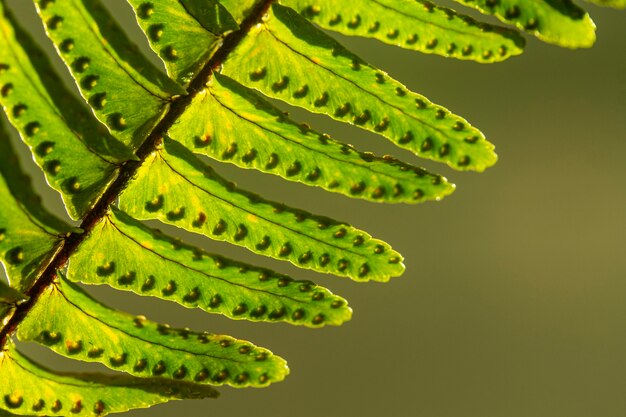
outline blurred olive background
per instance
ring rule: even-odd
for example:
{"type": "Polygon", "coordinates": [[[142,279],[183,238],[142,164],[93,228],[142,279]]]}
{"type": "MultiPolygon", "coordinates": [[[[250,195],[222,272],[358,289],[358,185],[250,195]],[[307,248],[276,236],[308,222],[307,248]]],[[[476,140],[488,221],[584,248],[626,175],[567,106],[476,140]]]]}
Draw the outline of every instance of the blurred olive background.
{"type": "MultiPolygon", "coordinates": [[[[89,289],[113,306],[177,326],[229,334],[269,348],[289,361],[291,374],[286,381],[265,389],[223,389],[219,400],[178,402],[128,414],[135,416],[214,415],[240,417],[379,417],[462,417],[625,416],[626,408],[626,13],[586,5],[598,26],[598,43],[590,50],[567,51],[529,38],[526,53],[501,64],[483,65],[405,51],[372,41],[338,37],[348,47],[418,92],[472,121],[496,144],[500,162],[483,174],[460,173],[420,160],[363,131],[290,108],[293,117],[365,150],[391,154],[445,174],[459,188],[445,201],[414,206],[386,206],[354,200],[211,161],[217,170],[243,187],[294,206],[347,221],[394,245],[406,258],[407,273],[386,284],[356,284],[340,278],[324,276],[250,254],[245,250],[183,234],[184,238],[210,250],[274,268],[298,278],[311,279],[348,298],[355,312],[353,320],[342,327],[314,330],[283,325],[236,322],[152,299],[146,299],[104,288],[89,289]]],[[[124,0],[104,0],[141,46],[150,53],[124,0]]],[[[50,208],[63,216],[60,197],[46,189],[42,174],[35,168],[26,148],[20,144],[23,157],[50,208]]],[[[30,1],[8,0],[25,24],[48,47],[30,1]]],[[[25,347],[54,367],[83,369],[39,348],[25,347]]]]}

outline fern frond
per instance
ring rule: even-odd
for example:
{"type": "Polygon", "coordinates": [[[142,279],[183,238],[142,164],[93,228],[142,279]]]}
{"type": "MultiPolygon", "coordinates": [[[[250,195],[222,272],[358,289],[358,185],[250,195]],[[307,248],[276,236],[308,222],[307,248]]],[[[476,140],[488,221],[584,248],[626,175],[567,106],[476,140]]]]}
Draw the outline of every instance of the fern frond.
{"type": "MultiPolygon", "coordinates": [[[[486,63],[500,61],[521,53],[525,42],[517,31],[482,23],[426,1],[357,0],[350,2],[323,0],[128,0],[138,23],[167,70],[165,74],[133,45],[100,0],[34,0],[47,35],[76,83],[84,103],[65,87],[45,55],[0,1],[0,104],[53,188],[60,193],[71,217],[81,221],[79,228],[70,226],[46,211],[20,167],[0,119],[0,260],[7,272],[9,285],[0,279],[0,415],[102,415],[184,398],[216,397],[217,393],[206,385],[265,386],[284,379],[289,371],[284,360],[265,349],[232,337],[169,327],[103,305],[74,283],[106,285],[232,318],[260,322],[282,322],[316,328],[350,321],[352,312],[345,299],[314,283],[211,254],[147,226],[143,220],[155,220],[319,272],[365,281],[386,281],[404,272],[403,258],[391,246],[350,225],[275,202],[237,188],[200,159],[201,155],[364,200],[393,203],[417,203],[447,197],[455,188],[445,178],[387,156],[378,158],[293,121],[270,102],[270,97],[371,131],[414,153],[461,170],[483,171],[497,161],[493,145],[464,119],[427,100],[344,48],[322,29],[371,38],[412,50],[486,63]],[[44,368],[17,352],[13,336],[24,342],[35,341],[68,358],[101,364],[115,371],[112,376],[58,373],[44,368]]],[[[570,0],[458,0],[531,32],[546,41],[569,47],[591,46],[596,36],[590,17],[570,0]]],[[[624,7],[624,0],[589,0],[609,6],[624,7]]]]}
{"type": "Polygon", "coordinates": [[[351,318],[351,310],[344,299],[308,281],[295,281],[287,276],[204,252],[149,228],[114,207],[108,217],[102,220],[72,258],[68,271],[69,280],[92,284],[107,284],[115,288],[174,301],[186,307],[197,307],[209,312],[220,313],[234,319],[244,319],[254,321],[281,321],[313,327],[320,327],[324,325],[339,325],[351,318]]]}
{"type": "Polygon", "coordinates": [[[467,6],[475,8],[486,14],[492,14],[502,21],[514,25],[520,29],[532,34],[542,41],[570,48],[582,48],[591,47],[595,41],[595,25],[588,14],[571,0],[500,0],[496,1],[488,0],[454,0],[467,6]]]}
{"type": "Polygon", "coordinates": [[[172,329],[166,325],[151,322],[142,316],[136,317],[107,307],[91,298],[76,286],[64,280],[60,280],[43,292],[40,300],[20,326],[17,335],[21,341],[35,341],[49,347],[59,354],[89,362],[99,362],[112,369],[123,371],[136,376],[169,378],[175,380],[217,385],[227,384],[235,387],[262,386],[284,379],[288,371],[285,361],[265,349],[259,348],[247,342],[223,336],[172,329]]]}
{"type": "Polygon", "coordinates": [[[200,92],[169,132],[170,136],[195,152],[209,156],[219,161],[233,163],[242,168],[252,168],[277,175],[288,180],[316,186],[352,197],[391,203],[417,203],[430,200],[438,200],[452,193],[455,187],[442,177],[391,158],[379,158],[370,153],[359,152],[349,145],[335,141],[327,135],[318,133],[304,125],[298,125],[279,110],[250,90],[229,78],[215,73],[205,90],[200,92]]]}
{"type": "Polygon", "coordinates": [[[216,397],[217,393],[212,387],[158,378],[137,378],[121,375],[83,374],[60,373],[45,368],[20,353],[10,340],[0,352],[0,372],[3,377],[2,392],[6,393],[1,400],[1,407],[20,415],[55,416],[75,415],[80,416],[102,416],[138,408],[144,408],[171,400],[182,399],[216,397]]]}
{"type": "Polygon", "coordinates": [[[451,9],[438,6],[429,1],[401,0],[365,0],[351,1],[348,10],[342,2],[332,0],[280,0],[280,3],[298,11],[305,17],[325,29],[336,31],[348,35],[374,38],[385,43],[416,51],[484,63],[499,62],[522,53],[525,42],[517,31],[477,21],[468,16],[460,14],[451,9]]]}
{"type": "Polygon", "coordinates": [[[401,256],[386,244],[346,224],[313,215],[303,211],[288,208],[281,204],[264,200],[256,195],[238,190],[234,185],[228,183],[181,145],[166,138],[161,149],[149,156],[137,173],[135,179],[120,196],[120,209],[139,220],[155,219],[197,233],[245,247],[254,252],[282,260],[287,260],[301,267],[348,277],[360,281],[385,281],[392,277],[401,275],[404,270],[401,256]]]}
{"type": "Polygon", "coordinates": [[[240,44],[225,63],[222,73],[244,84],[250,85],[266,95],[306,109],[312,112],[325,114],[337,120],[351,123],[386,137],[402,148],[408,149],[422,157],[443,162],[456,169],[481,171],[493,165],[497,160],[493,145],[486,141],[483,134],[463,119],[432,103],[422,96],[411,92],[383,72],[369,65],[311,24],[291,9],[278,5],[273,5],[269,14],[240,44]]]}

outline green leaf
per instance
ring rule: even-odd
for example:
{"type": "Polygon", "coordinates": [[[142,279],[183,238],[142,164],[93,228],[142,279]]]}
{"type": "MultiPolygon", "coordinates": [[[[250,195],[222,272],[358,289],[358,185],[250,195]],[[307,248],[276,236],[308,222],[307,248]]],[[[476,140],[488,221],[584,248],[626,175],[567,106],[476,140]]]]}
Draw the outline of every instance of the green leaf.
{"type": "Polygon", "coordinates": [[[1,409],[0,410],[0,417],[13,417],[17,415],[15,414],[13,414],[1,409]]]}
{"type": "Polygon", "coordinates": [[[370,153],[360,153],[350,146],[336,141],[305,126],[297,124],[290,120],[279,110],[253,92],[227,77],[215,73],[206,89],[198,93],[190,105],[169,132],[170,136],[195,152],[209,156],[217,160],[233,163],[243,168],[251,168],[281,176],[286,179],[320,187],[352,197],[389,203],[416,203],[431,200],[438,200],[452,193],[454,186],[441,177],[391,158],[379,158],[370,153]]]}
{"type": "Polygon", "coordinates": [[[138,51],[137,47],[128,40],[123,31],[109,14],[99,0],[68,0],[60,1],[38,0],[38,10],[45,25],[47,34],[56,46],[59,54],[74,77],[84,98],[88,101],[98,118],[109,127],[113,135],[129,146],[135,148],[143,141],[146,135],[168,109],[172,96],[185,93],[183,89],[160,72],[138,51]]]}
{"type": "MultiPolygon", "coordinates": [[[[28,299],[28,297],[11,287],[0,278],[0,325],[3,326],[7,324],[10,319],[15,308],[18,304],[28,299]]],[[[0,411],[0,417],[2,414],[0,411]]]]}
{"type": "Polygon", "coordinates": [[[267,95],[307,109],[313,112],[326,114],[338,120],[351,123],[368,130],[379,133],[398,145],[426,158],[444,162],[456,169],[481,171],[494,164],[497,159],[493,145],[485,140],[481,132],[469,125],[465,120],[430,102],[423,97],[407,90],[405,86],[392,79],[383,72],[367,64],[292,10],[279,5],[273,5],[272,10],[263,23],[255,26],[224,63],[223,74],[257,89],[267,95]]]}
{"type": "Polygon", "coordinates": [[[72,258],[68,271],[68,279],[89,284],[107,284],[115,288],[173,301],[190,308],[197,307],[209,312],[220,313],[234,319],[244,319],[254,321],[281,321],[313,327],[341,324],[351,318],[351,310],[344,299],[333,294],[328,290],[307,281],[295,281],[287,276],[206,253],[200,249],[185,244],[147,227],[117,209],[113,208],[109,215],[92,230],[91,234],[72,258]]]}
{"type": "Polygon", "coordinates": [[[41,204],[40,197],[34,193],[30,180],[23,172],[0,119],[0,261],[4,266],[12,287],[21,292],[26,292],[38,275],[46,266],[50,258],[62,244],[62,236],[73,229],[46,211],[41,204]]]}
{"type": "Polygon", "coordinates": [[[2,308],[2,305],[14,305],[20,302],[25,301],[28,297],[11,287],[6,283],[2,280],[0,280],[0,308],[2,308]]]}
{"type": "Polygon", "coordinates": [[[134,316],[106,307],[90,297],[78,287],[63,280],[48,287],[42,294],[38,302],[18,329],[18,338],[23,341],[36,341],[49,347],[59,354],[87,362],[99,362],[112,369],[126,372],[135,376],[169,378],[181,381],[218,385],[226,384],[237,387],[264,386],[283,380],[288,371],[285,361],[265,349],[259,348],[247,342],[228,337],[204,333],[194,333],[186,329],[172,329],[168,326],[152,322],[141,316],[134,316]]]}
{"type": "Polygon", "coordinates": [[[0,388],[0,408],[17,415],[62,416],[72,415],[81,416],[105,415],[137,408],[144,408],[171,400],[197,398],[217,397],[217,393],[212,387],[154,378],[146,379],[139,379],[123,375],[77,374],[62,373],[49,370],[34,362],[18,352],[13,343],[9,342],[0,353],[0,373],[2,377],[2,384],[0,388]]]}
{"type": "Polygon", "coordinates": [[[157,53],[165,65],[169,76],[184,85],[191,81],[216,50],[221,46],[224,35],[239,28],[233,17],[216,0],[183,0],[179,1],[163,0],[156,0],[149,2],[142,0],[129,0],[135,11],[137,20],[147,37],[153,50],[157,53]]]}
{"type": "Polygon", "coordinates": [[[240,23],[247,17],[258,2],[258,0],[218,0],[228,11],[235,19],[237,23],[240,23]]]}
{"type": "Polygon", "coordinates": [[[502,21],[513,25],[532,34],[542,41],[570,48],[582,48],[591,47],[595,41],[595,25],[587,13],[570,0],[454,0],[460,3],[479,10],[484,13],[494,15],[502,21]]]}
{"type": "Polygon", "coordinates": [[[402,257],[386,244],[348,225],[290,208],[278,203],[267,201],[254,194],[238,190],[234,185],[228,183],[191,154],[186,148],[174,141],[165,138],[163,147],[146,158],[135,179],[120,196],[120,208],[139,220],[156,219],[219,240],[225,240],[264,255],[291,262],[301,267],[348,277],[361,281],[375,280],[384,281],[403,272],[402,257]]]}
{"type": "Polygon", "coordinates": [[[616,8],[617,9],[622,9],[626,8],[626,0],[587,0],[585,1],[590,2],[600,6],[616,8]]]}
{"type": "Polygon", "coordinates": [[[454,10],[434,5],[431,1],[399,0],[361,0],[351,1],[348,8],[344,3],[333,0],[280,0],[281,4],[292,8],[323,28],[346,34],[374,38],[386,43],[408,49],[466,60],[472,60],[483,63],[498,62],[522,53],[525,42],[523,37],[516,31],[476,21],[469,16],[458,14],[454,10]]]}
{"type": "Polygon", "coordinates": [[[0,101],[13,125],[18,129],[24,141],[31,147],[35,161],[42,169],[52,187],[60,192],[70,215],[76,219],[81,217],[94,203],[116,174],[118,164],[131,158],[132,154],[118,141],[107,133],[107,129],[95,120],[78,100],[63,87],[63,83],[55,73],[45,55],[17,23],[8,11],[0,3],[0,50],[5,51],[0,58],[0,101]]]}

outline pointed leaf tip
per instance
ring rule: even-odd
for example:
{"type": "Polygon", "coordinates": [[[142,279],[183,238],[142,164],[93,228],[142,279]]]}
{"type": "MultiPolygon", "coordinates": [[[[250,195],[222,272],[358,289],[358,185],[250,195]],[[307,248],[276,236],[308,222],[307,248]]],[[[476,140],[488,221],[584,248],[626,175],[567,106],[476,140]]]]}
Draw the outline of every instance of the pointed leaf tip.
{"type": "Polygon", "coordinates": [[[585,10],[578,6],[571,0],[501,0],[497,1],[487,0],[454,0],[459,3],[477,9],[483,13],[494,15],[502,21],[514,25],[519,29],[532,34],[542,41],[564,47],[571,48],[587,48],[592,46],[596,41],[595,24],[585,10]]]}

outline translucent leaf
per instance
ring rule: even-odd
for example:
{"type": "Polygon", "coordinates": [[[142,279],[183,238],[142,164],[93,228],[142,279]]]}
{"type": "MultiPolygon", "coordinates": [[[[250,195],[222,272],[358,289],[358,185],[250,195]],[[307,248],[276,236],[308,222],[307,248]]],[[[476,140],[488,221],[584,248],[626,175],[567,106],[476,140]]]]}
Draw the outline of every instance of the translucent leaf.
{"type": "Polygon", "coordinates": [[[279,110],[253,92],[227,77],[215,73],[206,89],[198,93],[190,105],[169,132],[172,137],[197,153],[204,154],[221,161],[233,163],[243,168],[251,168],[281,176],[286,179],[320,187],[352,197],[391,203],[416,203],[429,200],[439,200],[454,191],[454,186],[441,177],[393,159],[376,157],[372,154],[358,152],[353,147],[333,140],[327,135],[320,134],[303,125],[298,125],[290,120],[279,110]]]}
{"type": "Polygon", "coordinates": [[[22,171],[15,153],[10,144],[8,136],[4,130],[0,118],[0,260],[4,266],[12,287],[21,292],[25,292],[47,264],[49,259],[58,248],[62,240],[62,236],[73,229],[47,212],[41,204],[40,197],[34,193],[29,179],[22,171]]]}
{"type": "Polygon", "coordinates": [[[477,9],[484,13],[494,15],[504,22],[512,24],[534,35],[541,40],[550,43],[569,48],[591,47],[595,41],[595,25],[587,13],[570,0],[454,0],[460,3],[477,9]]]}
{"type": "Polygon", "coordinates": [[[65,356],[89,362],[100,362],[112,369],[126,372],[136,376],[170,378],[175,380],[217,385],[228,384],[236,387],[263,386],[283,380],[288,371],[285,361],[269,351],[230,337],[201,333],[194,333],[185,329],[178,330],[149,321],[143,316],[137,317],[106,307],[90,297],[78,287],[64,280],[47,288],[18,330],[18,337],[24,341],[36,341],[65,356]]]}
{"type": "MultiPolygon", "coordinates": [[[[11,287],[5,282],[0,278],[0,325],[4,326],[8,323],[17,304],[27,300],[28,297],[11,287]]],[[[0,412],[0,417],[2,414],[0,412]]]]}
{"type": "Polygon", "coordinates": [[[617,9],[622,9],[626,8],[626,0],[587,0],[585,1],[590,2],[600,6],[616,8],[617,9]]]}
{"type": "Polygon", "coordinates": [[[31,148],[35,160],[42,169],[52,187],[60,192],[70,215],[76,219],[81,217],[93,204],[116,174],[117,164],[131,158],[132,154],[116,139],[109,135],[107,131],[65,88],[53,70],[43,51],[39,49],[4,7],[0,4],[0,28],[0,50],[4,51],[0,57],[0,102],[13,125],[17,128],[23,139],[31,148]]]}
{"type": "Polygon", "coordinates": [[[272,10],[263,23],[252,28],[249,34],[230,55],[223,68],[223,73],[270,96],[307,109],[313,112],[326,114],[338,120],[348,122],[385,136],[399,146],[410,150],[422,157],[444,162],[456,169],[481,171],[494,164],[497,158],[492,144],[486,141],[481,133],[464,120],[441,107],[433,104],[423,97],[407,90],[403,85],[366,63],[319,30],[294,11],[279,5],[273,5],[272,10]]]}
{"type": "Polygon", "coordinates": [[[163,148],[148,156],[133,181],[120,197],[120,208],[139,220],[156,219],[219,240],[225,240],[245,247],[255,252],[291,262],[302,267],[349,277],[360,281],[375,280],[384,281],[403,272],[402,257],[387,245],[348,225],[290,208],[278,203],[266,201],[254,194],[238,190],[233,184],[229,184],[177,142],[166,139],[163,148]]]}
{"type": "Polygon", "coordinates": [[[182,399],[216,397],[217,393],[212,387],[154,378],[140,379],[124,375],[78,374],[62,373],[49,370],[34,362],[18,352],[13,343],[9,342],[0,353],[0,373],[2,377],[0,388],[0,408],[17,415],[58,416],[76,415],[83,416],[105,415],[137,408],[145,408],[172,400],[182,399]]]}
{"type": "Polygon", "coordinates": [[[156,0],[149,2],[142,0],[128,0],[134,9],[139,24],[145,33],[153,50],[157,53],[164,63],[170,77],[182,84],[186,84],[191,81],[216,50],[221,45],[223,37],[228,32],[237,30],[238,26],[233,17],[216,0],[184,0],[180,1],[162,0],[156,0]]]}
{"type": "Polygon", "coordinates": [[[197,248],[186,245],[145,226],[114,207],[109,215],[94,228],[90,236],[71,259],[68,274],[69,280],[92,284],[108,284],[112,287],[173,301],[187,307],[197,307],[209,312],[220,313],[234,319],[244,319],[254,321],[285,321],[293,324],[320,327],[324,325],[339,325],[351,318],[351,310],[344,299],[308,281],[294,281],[290,277],[207,253],[197,248]]]}
{"type": "Polygon", "coordinates": [[[11,287],[6,283],[0,279],[0,308],[4,307],[1,305],[11,305],[16,304],[19,302],[24,301],[28,298],[18,291],[11,287]]]}
{"type": "Polygon", "coordinates": [[[134,148],[140,144],[146,134],[167,110],[172,96],[178,94],[184,94],[184,90],[156,69],[127,38],[122,30],[98,0],[68,0],[60,1],[38,0],[37,4],[40,15],[45,24],[47,34],[56,46],[60,56],[69,68],[79,87],[83,96],[89,103],[98,118],[109,127],[112,133],[124,143],[134,148]]]}
{"type": "Polygon", "coordinates": [[[12,417],[16,416],[16,414],[8,413],[10,412],[0,409],[0,417],[12,417]]]}
{"type": "Polygon", "coordinates": [[[258,0],[219,0],[220,2],[228,11],[235,19],[239,24],[247,17],[258,2],[258,0]]]}
{"type": "Polygon", "coordinates": [[[431,1],[399,0],[361,0],[351,1],[348,8],[344,3],[333,0],[280,0],[280,3],[297,10],[304,16],[325,29],[333,30],[344,34],[374,38],[386,43],[417,51],[485,63],[497,62],[522,53],[525,41],[523,37],[516,31],[476,21],[469,16],[457,14],[454,10],[434,5],[431,1]]]}

